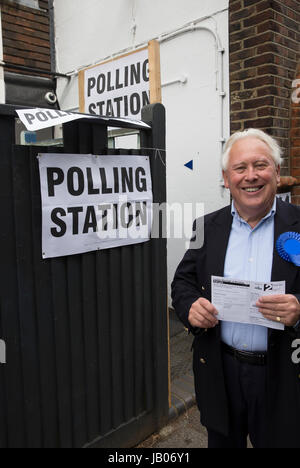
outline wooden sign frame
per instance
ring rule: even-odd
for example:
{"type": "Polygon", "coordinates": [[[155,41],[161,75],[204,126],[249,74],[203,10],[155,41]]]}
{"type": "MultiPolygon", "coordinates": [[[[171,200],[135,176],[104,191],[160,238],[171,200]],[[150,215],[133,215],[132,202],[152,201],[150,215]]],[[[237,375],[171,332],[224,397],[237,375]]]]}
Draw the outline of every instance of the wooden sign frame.
{"type": "Polygon", "coordinates": [[[159,42],[155,40],[151,40],[148,44],[148,46],[122,55],[117,57],[86,68],[79,71],[78,77],[79,97],[79,110],[81,113],[85,113],[85,90],[84,86],[85,78],[85,74],[86,70],[92,69],[110,62],[118,60],[122,58],[144,50],[148,49],[149,67],[149,82],[150,100],[150,104],[158,103],[162,103],[161,84],[160,54],[160,46],[159,42]]]}

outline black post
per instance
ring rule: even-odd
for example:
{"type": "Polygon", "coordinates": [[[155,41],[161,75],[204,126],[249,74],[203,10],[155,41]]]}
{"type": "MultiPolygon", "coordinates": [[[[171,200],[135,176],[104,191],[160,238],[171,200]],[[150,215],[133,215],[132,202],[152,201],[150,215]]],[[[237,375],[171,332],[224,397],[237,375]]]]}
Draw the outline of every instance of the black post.
{"type": "MultiPolygon", "coordinates": [[[[153,300],[153,338],[154,360],[155,358],[154,368],[156,372],[154,394],[156,400],[155,404],[157,419],[157,428],[162,427],[167,422],[168,416],[168,335],[167,312],[167,246],[165,238],[161,237],[156,239],[151,239],[151,249],[153,261],[152,266],[152,278],[154,295],[153,300]]],[[[166,154],[165,150],[166,146],[165,131],[165,107],[161,104],[157,103],[144,107],[142,111],[142,120],[152,126],[152,132],[141,132],[141,148],[144,154],[150,154],[150,161],[152,178],[153,196],[153,203],[158,204],[166,203],[166,154]]],[[[159,232],[166,232],[163,225],[159,232]]],[[[165,218],[160,221],[165,224],[165,218]]]]}

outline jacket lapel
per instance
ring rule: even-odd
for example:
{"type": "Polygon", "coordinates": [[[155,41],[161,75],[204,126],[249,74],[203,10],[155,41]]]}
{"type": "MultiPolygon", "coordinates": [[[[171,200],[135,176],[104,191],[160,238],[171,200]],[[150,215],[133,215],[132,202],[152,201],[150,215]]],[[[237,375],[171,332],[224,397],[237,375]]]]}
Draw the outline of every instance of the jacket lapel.
{"type": "MultiPolygon", "coordinates": [[[[271,280],[274,281],[286,281],[286,292],[287,294],[295,292],[296,282],[296,277],[299,269],[293,264],[282,259],[278,253],[276,247],[276,243],[279,236],[285,232],[293,231],[300,232],[300,222],[299,218],[295,217],[295,213],[289,205],[285,204],[278,198],[274,225],[274,243],[273,260],[271,280]]],[[[269,338],[275,334],[275,330],[269,328],[268,333],[269,338]]]]}
{"type": "Polygon", "coordinates": [[[290,210],[288,205],[283,204],[282,200],[277,200],[277,206],[274,227],[274,246],[273,257],[272,274],[271,281],[279,281],[286,280],[286,292],[288,293],[293,290],[293,285],[299,268],[293,264],[282,259],[278,253],[276,247],[276,243],[279,236],[285,232],[293,231],[300,232],[300,220],[296,218],[294,211],[290,210]]]}
{"type": "Polygon", "coordinates": [[[216,217],[212,219],[207,227],[205,235],[206,237],[205,241],[207,246],[207,272],[210,278],[212,275],[217,276],[223,276],[224,272],[224,267],[227,248],[233,219],[231,212],[231,206],[228,206],[218,213],[216,217]]]}

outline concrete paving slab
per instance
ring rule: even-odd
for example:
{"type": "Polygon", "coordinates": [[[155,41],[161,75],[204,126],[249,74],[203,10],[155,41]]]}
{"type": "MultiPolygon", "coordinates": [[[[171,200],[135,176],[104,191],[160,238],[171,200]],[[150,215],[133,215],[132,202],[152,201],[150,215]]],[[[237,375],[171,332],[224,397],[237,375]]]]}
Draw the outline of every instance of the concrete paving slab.
{"type": "Polygon", "coordinates": [[[187,449],[196,448],[207,448],[207,433],[205,428],[200,424],[200,415],[197,406],[195,405],[189,409],[176,419],[172,421],[159,432],[154,434],[136,447],[139,448],[183,448],[187,449]]]}

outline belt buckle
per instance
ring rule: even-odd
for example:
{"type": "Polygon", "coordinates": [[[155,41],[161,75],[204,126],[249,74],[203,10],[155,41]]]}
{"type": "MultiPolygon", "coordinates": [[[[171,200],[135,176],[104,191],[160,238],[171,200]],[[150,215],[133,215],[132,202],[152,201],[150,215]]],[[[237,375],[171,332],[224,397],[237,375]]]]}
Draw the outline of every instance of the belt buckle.
{"type": "Polygon", "coordinates": [[[249,356],[247,356],[246,353],[244,353],[241,351],[237,349],[234,349],[234,356],[238,361],[243,362],[249,363],[249,357],[252,358],[249,356]]]}
{"type": "Polygon", "coordinates": [[[240,362],[244,362],[250,364],[260,365],[264,365],[265,363],[265,356],[262,354],[248,353],[245,351],[235,350],[235,356],[240,362]]]}

